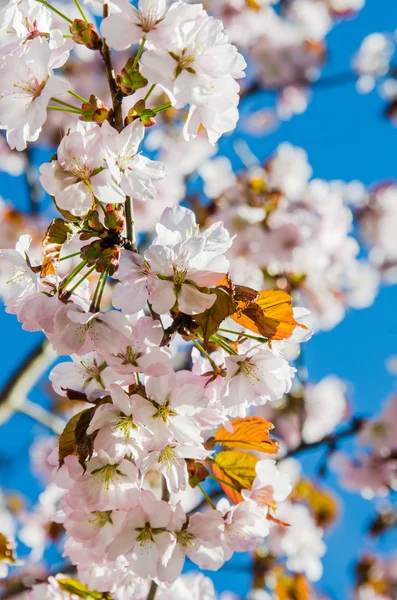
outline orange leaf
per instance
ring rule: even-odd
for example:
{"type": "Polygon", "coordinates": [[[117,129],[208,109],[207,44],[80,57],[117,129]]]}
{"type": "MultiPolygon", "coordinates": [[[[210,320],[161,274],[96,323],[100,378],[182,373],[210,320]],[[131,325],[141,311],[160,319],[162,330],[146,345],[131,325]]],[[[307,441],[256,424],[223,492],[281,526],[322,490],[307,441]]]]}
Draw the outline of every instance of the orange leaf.
{"type": "Polygon", "coordinates": [[[265,290],[259,292],[259,297],[252,301],[243,309],[231,316],[234,321],[240,325],[266,338],[277,340],[281,340],[291,336],[296,326],[307,329],[306,326],[296,321],[293,315],[292,304],[292,299],[286,292],[279,290],[265,290]]]}
{"type": "Polygon", "coordinates": [[[308,581],[304,575],[300,573],[294,574],[290,574],[284,571],[281,569],[275,569],[274,573],[276,576],[276,583],[275,590],[278,600],[309,600],[312,596],[313,592],[308,581]]]}
{"type": "Polygon", "coordinates": [[[217,443],[221,444],[226,447],[260,451],[276,455],[279,449],[277,442],[269,437],[268,432],[274,428],[273,424],[259,416],[249,416],[244,418],[237,418],[232,421],[233,431],[232,433],[223,427],[220,427],[214,436],[217,443]]]}
{"type": "Polygon", "coordinates": [[[215,477],[230,500],[236,504],[243,500],[240,490],[244,489],[251,490],[253,482],[256,476],[255,466],[259,459],[254,456],[243,452],[235,451],[223,451],[216,455],[212,464],[212,469],[215,477]]]}

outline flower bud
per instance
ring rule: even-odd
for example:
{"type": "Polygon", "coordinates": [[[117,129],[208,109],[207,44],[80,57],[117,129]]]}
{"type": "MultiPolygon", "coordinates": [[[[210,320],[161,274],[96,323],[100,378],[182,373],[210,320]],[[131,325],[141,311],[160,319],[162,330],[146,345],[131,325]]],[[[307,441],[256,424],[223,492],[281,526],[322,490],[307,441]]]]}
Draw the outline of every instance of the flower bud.
{"type": "Polygon", "coordinates": [[[110,111],[104,103],[98,98],[94,95],[90,95],[88,103],[82,103],[82,109],[85,113],[79,119],[83,121],[95,122],[100,124],[109,118],[110,111]]]}
{"type": "Polygon", "coordinates": [[[136,90],[146,86],[148,82],[146,78],[139,72],[139,65],[134,66],[135,59],[132,56],[127,62],[121,72],[117,76],[117,83],[124,95],[129,95],[133,94],[136,90]]]}
{"type": "Polygon", "coordinates": [[[125,120],[125,125],[128,125],[136,119],[139,118],[143,124],[147,127],[154,125],[156,121],[155,122],[156,113],[152,110],[147,108],[144,100],[142,99],[137,102],[129,111],[125,120]]]}
{"type": "Polygon", "coordinates": [[[93,23],[88,23],[81,19],[75,19],[70,27],[70,32],[71,32],[73,41],[78,44],[83,45],[92,50],[98,50],[101,48],[102,42],[101,38],[95,30],[95,27],[93,23]]]}

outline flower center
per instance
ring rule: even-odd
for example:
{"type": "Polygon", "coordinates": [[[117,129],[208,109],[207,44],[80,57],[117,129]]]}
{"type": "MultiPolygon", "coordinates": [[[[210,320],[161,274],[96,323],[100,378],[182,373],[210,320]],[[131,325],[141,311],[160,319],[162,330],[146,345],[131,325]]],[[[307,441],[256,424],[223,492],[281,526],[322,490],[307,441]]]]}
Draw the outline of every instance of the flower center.
{"type": "Polygon", "coordinates": [[[122,366],[131,365],[136,367],[138,366],[137,361],[142,355],[142,353],[138,352],[130,346],[127,346],[127,347],[124,353],[121,352],[116,355],[117,359],[118,357],[122,362],[122,366]]]}
{"type": "Polygon", "coordinates": [[[94,476],[98,479],[104,483],[106,489],[108,489],[113,482],[115,478],[117,478],[122,475],[121,471],[117,468],[119,464],[108,464],[91,472],[94,476]]]}
{"type": "Polygon", "coordinates": [[[159,418],[163,420],[164,424],[165,423],[167,422],[169,417],[172,417],[177,416],[178,413],[173,409],[169,406],[169,402],[168,401],[164,404],[155,404],[155,405],[157,409],[156,413],[153,414],[152,418],[155,419],[159,418]]]}
{"type": "Polygon", "coordinates": [[[96,524],[94,525],[99,528],[103,528],[107,523],[113,524],[111,516],[112,515],[112,511],[108,510],[110,511],[95,511],[91,513],[91,517],[88,522],[92,524],[96,524]]]}

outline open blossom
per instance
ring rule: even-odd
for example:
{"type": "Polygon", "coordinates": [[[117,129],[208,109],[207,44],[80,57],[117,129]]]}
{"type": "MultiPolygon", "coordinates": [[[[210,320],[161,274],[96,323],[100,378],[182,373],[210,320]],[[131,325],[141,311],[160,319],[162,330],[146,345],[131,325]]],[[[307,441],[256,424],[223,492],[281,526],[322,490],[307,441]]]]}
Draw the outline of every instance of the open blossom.
{"type": "Polygon", "coordinates": [[[277,468],[276,461],[268,459],[258,461],[256,465],[256,476],[253,482],[251,491],[243,490],[242,494],[244,498],[253,501],[259,506],[275,509],[278,503],[284,501],[288,496],[292,489],[289,475],[281,471],[277,468]]]}
{"type": "Polygon", "coordinates": [[[120,534],[109,544],[108,553],[110,560],[114,560],[121,555],[125,555],[133,571],[141,577],[156,578],[158,565],[167,551],[172,545],[172,535],[167,530],[173,515],[171,506],[166,501],[157,501],[150,492],[144,492],[141,501],[134,509],[127,514],[120,534]]]}
{"type": "Polygon", "coordinates": [[[322,574],[322,567],[321,558],[324,554],[326,549],[323,539],[323,530],[316,526],[310,513],[306,506],[299,504],[291,504],[285,501],[280,507],[277,513],[277,517],[282,520],[289,523],[289,527],[273,526],[270,536],[270,544],[271,552],[277,556],[281,554],[287,556],[287,568],[292,571],[305,573],[310,581],[318,581],[322,574]]]}
{"type": "Polygon", "coordinates": [[[79,476],[71,489],[66,493],[65,500],[67,505],[74,510],[84,508],[93,511],[102,511],[116,509],[130,508],[138,502],[140,494],[139,487],[139,475],[138,470],[130,460],[124,459],[113,460],[103,449],[87,463],[87,471],[79,476]]]}
{"type": "Polygon", "coordinates": [[[157,321],[153,321],[150,317],[138,316],[138,318],[130,317],[128,320],[128,329],[118,349],[117,354],[104,349],[103,353],[107,362],[115,372],[122,376],[123,383],[135,383],[135,373],[139,372],[155,376],[163,375],[172,370],[171,361],[171,354],[168,348],[160,346],[164,333],[161,324],[157,321]]]}
{"type": "Polygon", "coordinates": [[[224,527],[221,511],[213,510],[203,514],[197,513],[191,516],[187,523],[185,514],[179,503],[174,509],[173,518],[168,527],[173,533],[173,542],[162,562],[158,566],[158,576],[160,580],[169,583],[173,583],[181,573],[186,557],[196,564],[202,569],[217,570],[222,566],[225,560],[223,548],[221,544],[224,527]]]}
{"type": "Polygon", "coordinates": [[[263,543],[265,538],[269,533],[269,521],[265,520],[263,510],[252,502],[246,501],[232,507],[227,499],[221,499],[217,505],[217,509],[223,514],[224,522],[224,540],[223,544],[225,551],[225,560],[228,560],[234,552],[246,552],[251,550],[255,550],[258,545],[263,543]]]}
{"type": "Polygon", "coordinates": [[[7,130],[7,140],[11,148],[22,150],[26,147],[27,142],[37,140],[47,116],[47,106],[50,98],[64,94],[68,88],[68,83],[58,77],[54,76],[50,66],[51,50],[46,38],[37,38],[28,44],[22,54],[16,53],[5,56],[0,66],[0,73],[2,84],[0,102],[0,128],[7,130]]]}
{"type": "Polygon", "coordinates": [[[274,351],[263,345],[255,345],[243,354],[229,356],[224,360],[227,368],[225,405],[232,416],[240,415],[244,416],[247,408],[251,405],[258,406],[270,401],[279,399],[290,390],[295,369],[289,366],[288,362],[274,351]]]}
{"type": "Polygon", "coordinates": [[[156,34],[156,29],[163,19],[166,12],[167,3],[166,0],[139,0],[137,8],[125,0],[115,0],[113,4],[112,14],[104,19],[101,24],[101,32],[110,46],[116,50],[122,50],[126,49],[133,44],[138,44],[144,35],[149,43],[156,34]]]}
{"type": "Polygon", "coordinates": [[[200,123],[207,130],[210,142],[214,144],[221,134],[234,129],[238,116],[237,108],[239,87],[234,80],[244,76],[245,61],[234,46],[229,44],[221,22],[210,17],[202,8],[202,4],[190,5],[183,2],[176,2],[171,6],[163,20],[156,27],[156,35],[151,38],[151,48],[143,54],[140,62],[143,75],[150,81],[160,85],[170,97],[173,105],[178,109],[190,103],[188,123],[184,131],[186,140],[195,137],[200,123]]]}
{"type": "Polygon", "coordinates": [[[137,394],[132,397],[134,404],[133,414],[136,421],[147,428],[154,436],[154,448],[162,448],[175,440],[181,444],[196,444],[200,445],[203,440],[199,428],[194,419],[195,414],[209,403],[204,388],[194,383],[194,377],[192,383],[179,382],[176,374],[172,372],[166,375],[158,377],[148,377],[146,384],[147,399],[137,394]]]}
{"type": "Polygon", "coordinates": [[[102,126],[102,131],[105,147],[106,158],[109,169],[115,180],[125,194],[142,201],[153,199],[157,193],[153,182],[163,179],[165,175],[163,164],[157,161],[152,161],[137,151],[144,136],[144,124],[138,119],[126,127],[119,133],[105,121],[102,126]]]}
{"type": "Polygon", "coordinates": [[[95,198],[106,204],[125,202],[125,195],[112,179],[111,173],[105,166],[105,153],[100,126],[94,125],[86,130],[81,127],[76,131],[72,131],[65,136],[58,147],[57,159],[41,165],[40,170],[41,175],[40,181],[45,190],[54,197],[59,208],[67,210],[78,217],[85,214],[92,208],[95,198]]]}
{"type": "Polygon", "coordinates": [[[71,355],[72,361],[59,363],[52,370],[49,377],[55,392],[62,396],[66,396],[69,389],[86,394],[89,399],[98,397],[102,394],[104,389],[108,387],[117,380],[118,374],[109,367],[102,356],[96,352],[92,351],[84,355],[71,355]]]}
{"type": "Polygon", "coordinates": [[[201,233],[198,229],[192,211],[178,207],[164,212],[159,224],[154,242],[145,253],[144,258],[129,251],[122,251],[118,271],[115,275],[120,281],[113,295],[113,305],[129,315],[140,311],[148,301],[155,312],[162,314],[168,312],[177,303],[180,311],[187,314],[195,314],[200,313],[211,307],[215,301],[216,296],[201,288],[219,284],[228,271],[229,261],[222,255],[231,245],[231,240],[221,224],[214,224],[207,232],[201,233]]]}
{"type": "Polygon", "coordinates": [[[104,449],[111,457],[118,457],[131,456],[137,459],[143,450],[143,443],[145,432],[135,424],[133,411],[134,407],[133,399],[129,398],[127,394],[123,388],[114,384],[110,386],[110,391],[112,402],[101,404],[96,410],[87,430],[88,435],[96,432],[94,447],[99,452],[104,449]]]}
{"type": "Polygon", "coordinates": [[[128,323],[123,315],[116,311],[109,311],[105,313],[97,313],[87,312],[75,303],[63,304],[56,313],[54,332],[49,338],[58,354],[71,354],[84,355],[92,351],[106,350],[116,353],[123,339],[129,332],[128,323]]]}

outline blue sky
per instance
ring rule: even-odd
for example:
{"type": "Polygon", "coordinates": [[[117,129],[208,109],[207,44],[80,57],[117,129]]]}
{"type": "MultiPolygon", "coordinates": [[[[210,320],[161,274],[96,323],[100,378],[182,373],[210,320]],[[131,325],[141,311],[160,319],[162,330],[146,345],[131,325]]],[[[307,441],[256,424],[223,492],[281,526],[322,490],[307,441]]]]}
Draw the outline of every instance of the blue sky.
{"type": "MultiPolygon", "coordinates": [[[[244,136],[253,151],[261,161],[272,152],[280,142],[287,141],[304,148],[308,153],[315,177],[346,180],[359,179],[368,185],[397,177],[396,130],[383,115],[384,103],[375,92],[363,97],[357,93],[353,83],[339,86],[315,89],[308,110],[303,114],[282,125],[278,130],[262,138],[244,136]]],[[[385,361],[391,354],[397,354],[397,287],[384,287],[370,309],[349,313],[345,320],[332,331],[315,336],[306,346],[305,351],[311,379],[315,381],[331,372],[351,382],[352,406],[362,416],[376,413],[387,395],[396,387],[396,380],[385,371],[385,361]]],[[[357,553],[372,548],[371,542],[363,535],[374,506],[356,495],[341,492],[332,474],[325,482],[337,491],[343,502],[339,521],[327,538],[328,550],[324,560],[325,573],[322,587],[335,600],[345,600],[348,596],[352,562],[357,553]]],[[[351,58],[365,36],[374,31],[391,31],[397,26],[397,2],[393,0],[367,0],[366,7],[356,19],[346,21],[336,27],[329,36],[329,61],[324,76],[348,71],[351,58]]],[[[37,498],[38,486],[27,470],[27,451],[33,435],[45,431],[24,416],[16,416],[1,430],[0,447],[0,483],[8,488],[19,489],[32,499],[37,498]]],[[[5,383],[9,375],[40,339],[40,335],[23,332],[15,318],[0,311],[0,324],[2,335],[0,385],[5,383]]],[[[239,568],[232,572],[230,567],[215,575],[216,587],[243,593],[250,579],[239,568]]],[[[27,206],[22,183],[0,174],[0,194],[20,207],[27,206]]],[[[237,168],[241,167],[239,160],[231,150],[231,142],[242,135],[237,133],[220,141],[220,152],[229,156],[237,168]]],[[[322,452],[318,451],[302,459],[305,467],[311,472],[322,452]]],[[[387,536],[378,547],[384,551],[396,546],[397,536],[387,536]]],[[[254,105],[271,105],[274,101],[270,94],[259,94],[254,105]]],[[[30,399],[42,402],[42,394],[36,389],[30,399]]],[[[246,562],[245,556],[232,564],[240,566],[246,562]]]]}

